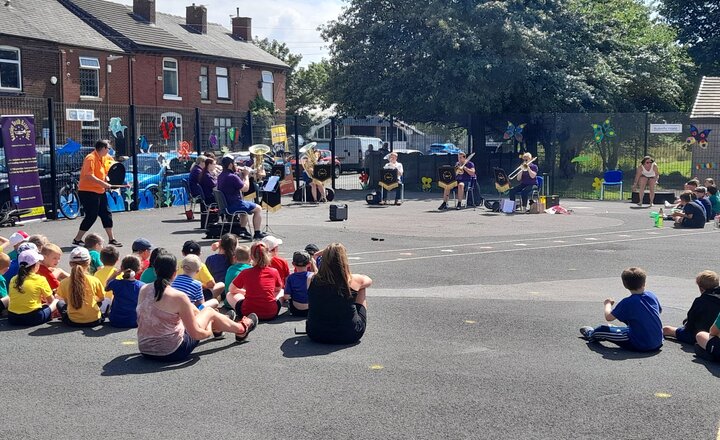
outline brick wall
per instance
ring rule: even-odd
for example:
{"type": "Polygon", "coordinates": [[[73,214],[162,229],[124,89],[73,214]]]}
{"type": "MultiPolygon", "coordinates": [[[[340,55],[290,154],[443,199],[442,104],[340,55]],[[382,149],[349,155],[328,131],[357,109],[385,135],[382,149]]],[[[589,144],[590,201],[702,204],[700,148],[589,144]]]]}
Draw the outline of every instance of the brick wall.
{"type": "Polygon", "coordinates": [[[52,98],[59,100],[61,96],[61,76],[59,70],[60,49],[55,44],[39,41],[3,36],[1,45],[19,48],[21,51],[22,94],[29,97],[52,98]],[[54,85],[49,81],[52,76],[58,77],[58,84],[54,85]]]}

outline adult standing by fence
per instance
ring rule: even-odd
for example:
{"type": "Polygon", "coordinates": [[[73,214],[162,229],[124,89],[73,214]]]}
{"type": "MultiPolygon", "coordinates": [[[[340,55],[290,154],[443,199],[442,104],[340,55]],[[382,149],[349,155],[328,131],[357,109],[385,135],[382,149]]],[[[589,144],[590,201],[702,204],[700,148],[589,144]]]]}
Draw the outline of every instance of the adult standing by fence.
{"type": "Polygon", "coordinates": [[[642,160],[640,165],[637,169],[634,180],[633,187],[637,189],[639,195],[638,206],[642,206],[643,203],[645,187],[649,187],[649,206],[653,208],[654,202],[655,188],[659,178],[659,170],[657,165],[651,156],[645,156],[642,160]]]}
{"type": "Polygon", "coordinates": [[[73,244],[83,246],[83,238],[93,225],[99,215],[100,216],[102,224],[108,236],[108,243],[116,247],[123,246],[113,237],[113,223],[112,214],[108,206],[106,191],[112,187],[107,178],[110,162],[108,155],[110,147],[108,140],[101,140],[96,142],[94,151],[85,157],[80,173],[78,193],[79,200],[84,210],[85,215],[78,232],[73,240],[73,244]]]}

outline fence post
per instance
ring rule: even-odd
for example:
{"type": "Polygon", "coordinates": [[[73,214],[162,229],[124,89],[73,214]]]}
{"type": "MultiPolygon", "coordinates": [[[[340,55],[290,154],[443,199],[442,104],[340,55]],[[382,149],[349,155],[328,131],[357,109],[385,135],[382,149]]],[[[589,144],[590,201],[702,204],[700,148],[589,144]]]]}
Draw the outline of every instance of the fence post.
{"type": "Polygon", "coordinates": [[[248,131],[249,137],[248,141],[248,145],[252,145],[254,141],[253,131],[254,127],[253,119],[252,114],[250,110],[249,109],[247,115],[248,131]]]}
{"type": "Polygon", "coordinates": [[[300,168],[299,145],[299,118],[297,114],[293,116],[294,124],[294,135],[295,139],[294,146],[294,154],[296,163],[294,172],[295,176],[294,177],[296,185],[296,188],[300,188],[300,175],[301,177],[300,168]]]}
{"type": "Polygon", "coordinates": [[[138,171],[137,150],[136,119],[136,112],[135,105],[131,104],[129,109],[130,123],[131,152],[132,156],[133,172],[133,202],[131,203],[130,210],[138,210],[139,204],[139,186],[138,171]]]}
{"type": "MultiPolygon", "coordinates": [[[[645,120],[644,141],[644,147],[643,156],[647,156],[648,148],[648,144],[649,116],[649,112],[645,112],[645,120]]],[[[637,167],[637,159],[636,162],[635,166],[637,167]]]]}
{"type": "Polygon", "coordinates": [[[57,174],[56,147],[56,139],[54,113],[54,103],[52,98],[48,98],[47,102],[48,108],[48,114],[50,150],[49,152],[50,156],[51,192],[51,200],[50,202],[52,215],[49,217],[52,219],[57,219],[58,205],[59,193],[58,195],[57,174]]]}
{"type": "Polygon", "coordinates": [[[336,118],[334,115],[331,119],[331,138],[330,142],[331,158],[331,185],[334,191],[336,187],[336,182],[334,170],[335,166],[335,160],[336,154],[335,156],[336,142],[336,118]]]}
{"type": "Polygon", "coordinates": [[[389,115],[390,125],[388,132],[389,136],[389,151],[392,152],[394,151],[394,120],[393,115],[389,115]]]}
{"type": "Polygon", "coordinates": [[[200,109],[196,107],[195,110],[195,128],[194,133],[196,150],[198,155],[202,155],[201,136],[201,126],[200,109]]]}

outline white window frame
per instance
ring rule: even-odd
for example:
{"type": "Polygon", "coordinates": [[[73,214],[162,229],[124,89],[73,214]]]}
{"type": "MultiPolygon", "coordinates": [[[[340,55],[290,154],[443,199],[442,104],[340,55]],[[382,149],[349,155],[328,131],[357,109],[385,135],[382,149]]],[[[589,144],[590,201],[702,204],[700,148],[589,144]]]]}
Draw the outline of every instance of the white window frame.
{"type": "Polygon", "coordinates": [[[10,91],[15,92],[22,91],[22,73],[21,52],[20,48],[9,46],[4,46],[0,45],[0,50],[8,50],[17,52],[18,60],[1,59],[0,63],[15,64],[18,66],[18,88],[10,87],[2,87],[0,84],[0,91],[10,91]]]}
{"type": "Polygon", "coordinates": [[[168,57],[162,59],[163,77],[163,99],[170,100],[182,100],[179,94],[179,64],[176,58],[166,58],[168,57]],[[165,75],[166,71],[175,73],[175,94],[169,94],[165,93],[166,80],[165,75]],[[175,68],[169,68],[164,64],[167,62],[171,62],[175,63],[175,68]]]}
{"type": "Polygon", "coordinates": [[[160,122],[164,116],[165,121],[169,121],[169,118],[173,118],[174,128],[168,141],[168,145],[173,147],[177,149],[181,141],[184,140],[183,135],[183,117],[181,114],[174,112],[166,112],[161,114],[160,122]]]}
{"type": "Polygon", "coordinates": [[[210,99],[209,80],[209,67],[203,64],[200,68],[199,82],[200,86],[200,97],[202,101],[206,101],[210,99]],[[206,94],[207,95],[203,96],[203,84],[204,85],[206,94]],[[204,74],[202,73],[204,68],[204,74]]]}
{"type": "Polygon", "coordinates": [[[229,72],[229,68],[225,67],[216,66],[215,70],[216,76],[217,99],[227,101],[231,100],[230,93],[229,72]],[[221,81],[224,80],[225,86],[226,96],[221,96],[221,81]],[[224,71],[224,74],[221,72],[224,71]]]}
{"type": "MultiPolygon", "coordinates": [[[[82,55],[79,59],[79,70],[95,71],[96,93],[95,95],[85,95],[81,94],[81,98],[100,98],[100,77],[99,73],[100,69],[100,62],[98,58],[92,57],[83,57],[82,55]]],[[[82,88],[82,79],[81,81],[81,90],[82,88]]]]}
{"type": "Polygon", "coordinates": [[[264,100],[274,103],[274,77],[272,72],[268,71],[261,71],[261,84],[262,82],[261,93],[264,100]]]}

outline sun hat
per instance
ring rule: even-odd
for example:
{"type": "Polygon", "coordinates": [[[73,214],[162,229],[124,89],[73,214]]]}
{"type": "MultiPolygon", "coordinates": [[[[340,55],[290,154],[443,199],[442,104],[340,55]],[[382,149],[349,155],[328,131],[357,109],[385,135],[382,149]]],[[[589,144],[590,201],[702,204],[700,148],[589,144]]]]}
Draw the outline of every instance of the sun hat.
{"type": "Polygon", "coordinates": [[[16,246],[21,243],[25,241],[26,241],[29,236],[28,234],[23,231],[19,230],[18,231],[12,234],[9,238],[9,244],[12,246],[16,246]]]}
{"type": "Polygon", "coordinates": [[[29,250],[33,250],[37,252],[39,252],[38,248],[37,247],[34,243],[26,242],[28,243],[23,243],[19,245],[17,250],[18,254],[20,253],[29,250]]]}
{"type": "Polygon", "coordinates": [[[262,239],[262,243],[269,249],[267,250],[272,250],[276,248],[284,242],[280,239],[276,237],[272,236],[268,235],[270,236],[267,236],[262,239]]]}
{"type": "Polygon", "coordinates": [[[71,251],[70,256],[70,263],[78,263],[90,261],[90,256],[89,252],[86,248],[82,247],[76,247],[71,251]]]}
{"type": "Polygon", "coordinates": [[[35,249],[29,249],[20,253],[18,257],[18,263],[22,265],[31,266],[41,261],[45,258],[35,249]]]}

